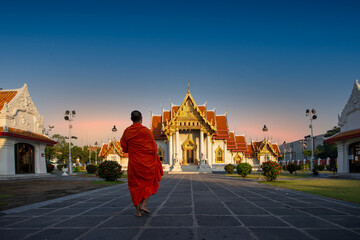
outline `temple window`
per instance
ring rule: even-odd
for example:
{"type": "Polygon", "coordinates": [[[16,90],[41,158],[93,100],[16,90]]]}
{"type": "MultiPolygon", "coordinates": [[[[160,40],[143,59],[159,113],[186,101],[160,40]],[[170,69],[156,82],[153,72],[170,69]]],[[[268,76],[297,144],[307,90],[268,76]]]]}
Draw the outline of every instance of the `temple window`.
{"type": "Polygon", "coordinates": [[[164,163],[164,151],[160,146],[158,149],[158,155],[161,162],[164,163]]]}
{"type": "Polygon", "coordinates": [[[224,162],[223,157],[223,151],[220,147],[220,146],[216,149],[215,154],[216,158],[216,162],[219,163],[224,162]]]}

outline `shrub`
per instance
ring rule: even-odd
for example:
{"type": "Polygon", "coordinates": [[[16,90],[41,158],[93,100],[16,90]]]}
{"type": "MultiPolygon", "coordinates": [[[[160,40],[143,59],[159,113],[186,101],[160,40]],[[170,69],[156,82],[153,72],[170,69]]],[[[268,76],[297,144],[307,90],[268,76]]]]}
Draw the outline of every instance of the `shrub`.
{"type": "Polygon", "coordinates": [[[242,175],[240,176],[245,177],[252,172],[252,166],[248,163],[241,163],[237,165],[237,174],[242,175]]]}
{"type": "Polygon", "coordinates": [[[318,175],[319,174],[318,171],[318,165],[316,164],[314,164],[314,166],[312,170],[313,175],[318,175]]]}
{"type": "Polygon", "coordinates": [[[294,171],[295,173],[297,169],[297,166],[293,163],[289,163],[287,166],[287,171],[291,172],[290,173],[291,175],[294,171]]]}
{"type": "Polygon", "coordinates": [[[80,170],[85,170],[85,166],[80,166],[80,170]]]}
{"type": "Polygon", "coordinates": [[[46,165],[47,171],[47,173],[49,173],[53,171],[54,169],[54,165],[52,164],[47,163],[46,165]]]}
{"type": "Polygon", "coordinates": [[[330,170],[330,165],[326,165],[326,170],[330,171],[328,170],[330,170]]]}
{"type": "Polygon", "coordinates": [[[276,179],[280,174],[281,166],[276,162],[271,161],[267,161],[262,164],[261,167],[263,171],[263,175],[267,181],[271,181],[276,180],[276,179]]]}
{"type": "Polygon", "coordinates": [[[285,165],[281,168],[285,171],[287,171],[287,165],[285,165]]]}
{"type": "Polygon", "coordinates": [[[120,164],[119,164],[115,161],[103,161],[99,166],[97,172],[97,176],[107,181],[115,181],[119,178],[121,178],[122,173],[121,168],[122,168],[120,164]]]}
{"type": "Polygon", "coordinates": [[[67,168],[67,165],[63,164],[58,164],[57,167],[58,171],[59,169],[61,172],[64,167],[67,168]]]}
{"type": "Polygon", "coordinates": [[[80,166],[75,166],[74,168],[74,172],[80,172],[80,166]]]}
{"type": "Polygon", "coordinates": [[[297,170],[304,170],[305,171],[307,167],[307,165],[305,164],[300,164],[299,167],[300,169],[297,170]]]}
{"type": "Polygon", "coordinates": [[[231,164],[227,164],[224,168],[227,173],[232,174],[234,173],[235,167],[235,166],[231,164]]]}
{"type": "Polygon", "coordinates": [[[318,169],[319,171],[323,171],[325,167],[323,166],[325,165],[318,165],[318,169]]]}
{"type": "Polygon", "coordinates": [[[97,171],[98,167],[99,166],[93,165],[89,165],[87,166],[86,167],[87,173],[92,174],[93,174],[97,171]]]}

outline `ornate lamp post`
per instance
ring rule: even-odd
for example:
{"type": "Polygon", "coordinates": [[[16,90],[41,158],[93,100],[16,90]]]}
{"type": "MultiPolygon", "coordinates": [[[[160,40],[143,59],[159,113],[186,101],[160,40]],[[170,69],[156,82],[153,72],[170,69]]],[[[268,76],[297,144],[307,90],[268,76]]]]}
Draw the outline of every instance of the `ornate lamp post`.
{"type": "Polygon", "coordinates": [[[72,138],[77,139],[76,137],[72,136],[71,135],[72,124],[71,123],[76,114],[75,110],[72,110],[71,113],[68,109],[67,111],[66,109],[64,119],[69,122],[69,137],[68,135],[69,143],[69,153],[68,170],[69,174],[72,174],[72,168],[71,151],[71,140],[72,138]]]}
{"type": "Polygon", "coordinates": [[[94,145],[95,145],[96,149],[95,158],[95,163],[97,166],[97,147],[98,145],[97,140],[94,145]]]}
{"type": "Polygon", "coordinates": [[[115,134],[117,131],[117,129],[115,125],[114,126],[112,129],[113,134],[114,132],[114,140],[113,144],[114,152],[114,161],[116,161],[115,148],[115,140],[116,142],[115,134]]]}
{"type": "Polygon", "coordinates": [[[312,150],[310,163],[311,165],[310,167],[312,172],[314,168],[314,145],[313,132],[313,128],[312,121],[317,119],[316,110],[314,108],[310,110],[308,109],[306,109],[306,116],[309,118],[310,122],[309,128],[311,129],[311,148],[312,150]]]}
{"type": "Polygon", "coordinates": [[[266,143],[265,148],[265,161],[267,161],[267,147],[266,149],[267,141],[266,134],[268,130],[267,126],[265,124],[262,130],[265,134],[265,145],[266,143]]]}
{"type": "Polygon", "coordinates": [[[284,156],[283,161],[285,164],[286,166],[286,141],[284,141],[283,144],[284,156]]]}

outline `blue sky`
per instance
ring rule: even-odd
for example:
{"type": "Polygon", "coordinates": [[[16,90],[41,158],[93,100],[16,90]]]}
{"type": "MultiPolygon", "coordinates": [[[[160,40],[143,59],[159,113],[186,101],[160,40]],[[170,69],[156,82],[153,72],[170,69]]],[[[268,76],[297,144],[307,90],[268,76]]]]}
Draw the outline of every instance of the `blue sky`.
{"type": "Polygon", "coordinates": [[[228,112],[230,129],[255,140],[263,138],[262,127],[266,123],[273,141],[296,140],[310,133],[304,109],[313,107],[317,109],[319,118],[314,124],[315,133],[320,134],[337,124],[337,116],[343,108],[351,92],[354,82],[360,76],[360,21],[358,15],[360,5],[359,1],[3,1],[0,10],[0,85],[5,89],[20,88],[26,81],[32,98],[47,124],[55,125],[54,132],[66,134],[66,123],[63,119],[63,110],[74,109],[78,112],[73,131],[79,136],[78,145],[105,140],[111,136],[111,129],[114,124],[118,125],[117,138],[129,123],[129,112],[134,109],[142,111],[145,117],[144,124],[149,126],[149,109],[159,115],[161,111],[160,104],[169,110],[169,97],[176,104],[180,104],[186,93],[189,80],[191,92],[198,104],[203,104],[207,99],[209,108],[216,107],[218,114],[228,112]]]}

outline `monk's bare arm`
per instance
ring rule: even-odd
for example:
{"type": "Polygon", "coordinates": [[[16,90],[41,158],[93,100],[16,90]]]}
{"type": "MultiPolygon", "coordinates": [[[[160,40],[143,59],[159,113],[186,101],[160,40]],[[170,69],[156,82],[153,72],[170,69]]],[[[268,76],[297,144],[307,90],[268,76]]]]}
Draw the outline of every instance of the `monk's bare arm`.
{"type": "Polygon", "coordinates": [[[126,130],[125,130],[121,139],[120,142],[123,152],[128,153],[128,147],[127,142],[125,138],[126,134],[126,130]]]}

